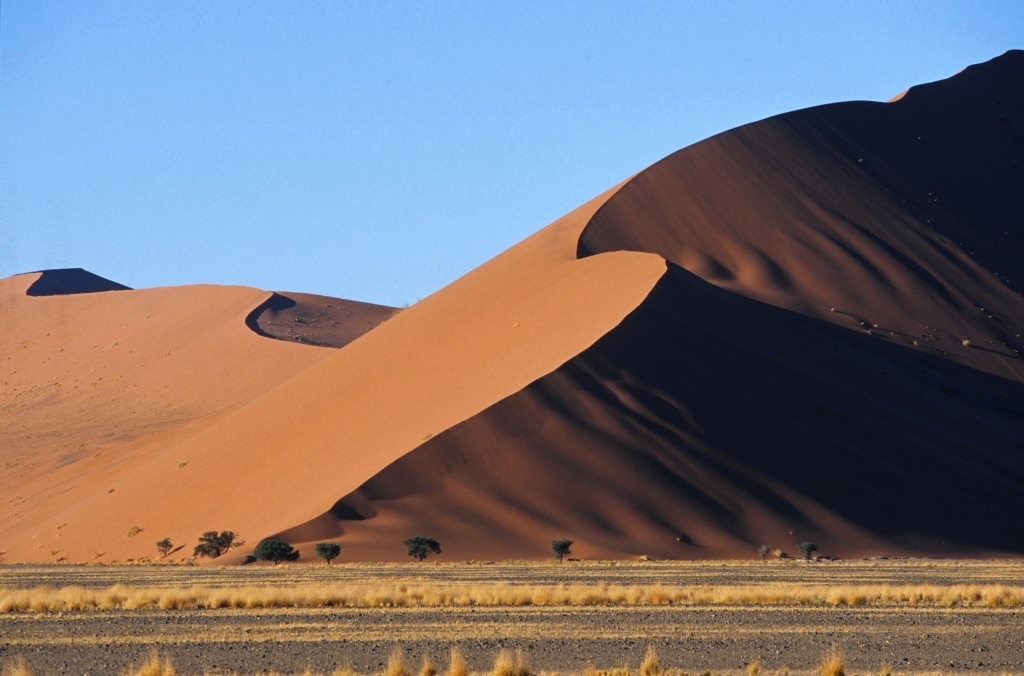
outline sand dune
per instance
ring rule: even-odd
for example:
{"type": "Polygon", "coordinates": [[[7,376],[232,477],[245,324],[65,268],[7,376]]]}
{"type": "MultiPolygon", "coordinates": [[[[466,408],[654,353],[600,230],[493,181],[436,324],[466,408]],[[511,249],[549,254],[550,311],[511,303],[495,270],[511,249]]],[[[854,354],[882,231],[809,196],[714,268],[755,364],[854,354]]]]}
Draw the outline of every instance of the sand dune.
{"type": "Polygon", "coordinates": [[[595,213],[578,242],[581,258],[621,250],[654,252],[676,265],[638,309],[589,350],[531,386],[411,453],[341,500],[333,511],[358,557],[388,558],[402,533],[428,531],[448,542],[453,557],[544,555],[550,538],[572,536],[582,556],[749,556],[763,542],[789,550],[809,538],[833,555],[902,554],[956,555],[1024,551],[1024,518],[1016,507],[1024,497],[1023,289],[1024,141],[1024,104],[1024,53],[1013,52],[938,83],[913,88],[895,104],[846,103],[791,113],[733,130],[680,151],[633,177],[595,213]]]}
{"type": "Polygon", "coordinates": [[[246,317],[246,325],[258,334],[267,337],[326,347],[340,348],[379,325],[401,310],[395,308],[310,294],[289,293],[275,293],[246,317]]]}
{"type": "Polygon", "coordinates": [[[34,280],[24,293],[29,296],[43,296],[64,295],[121,290],[132,290],[128,287],[80,268],[55,269],[29,273],[36,275],[34,280]]]}
{"type": "Polygon", "coordinates": [[[9,560],[83,560],[154,556],[152,542],[166,536],[190,549],[200,531],[237,530],[248,542],[223,560],[242,561],[261,537],[278,533],[310,554],[312,541],[337,537],[346,560],[403,560],[402,539],[419,532],[441,538],[445,558],[543,558],[553,537],[571,537],[578,556],[709,558],[752,555],[761,542],[792,551],[807,538],[832,555],[1021,553],[1024,549],[1024,367],[1022,361],[1024,215],[1024,52],[1011,52],[937,83],[913,87],[892,103],[842,103],[789,113],[724,133],[671,155],[398,315],[381,306],[232,287],[190,287],[28,298],[31,275],[0,281],[0,301],[18,321],[3,337],[4,398],[0,406],[6,504],[0,506],[0,536],[9,560]]]}

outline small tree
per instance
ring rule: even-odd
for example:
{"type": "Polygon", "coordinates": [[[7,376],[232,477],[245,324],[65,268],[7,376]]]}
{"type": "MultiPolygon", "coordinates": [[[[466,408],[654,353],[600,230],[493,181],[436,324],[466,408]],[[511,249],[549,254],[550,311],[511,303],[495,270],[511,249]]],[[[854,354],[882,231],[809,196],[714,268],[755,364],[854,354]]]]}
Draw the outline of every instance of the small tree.
{"type": "Polygon", "coordinates": [[[758,551],[758,555],[761,560],[765,561],[771,550],[771,547],[768,545],[761,545],[758,551]]]}
{"type": "Polygon", "coordinates": [[[564,557],[569,555],[573,541],[568,539],[557,539],[551,541],[551,548],[555,558],[561,563],[564,557]]]}
{"type": "Polygon", "coordinates": [[[417,559],[421,562],[431,553],[440,554],[441,550],[439,542],[434,538],[422,536],[415,536],[403,541],[407,548],[408,555],[417,559]]]}
{"type": "Polygon", "coordinates": [[[317,556],[323,559],[330,565],[331,561],[338,557],[340,555],[341,549],[340,545],[336,543],[331,543],[325,542],[323,543],[317,543],[315,547],[317,556]]]}
{"type": "Polygon", "coordinates": [[[166,557],[173,548],[173,545],[169,537],[164,539],[156,543],[156,547],[161,554],[163,558],[167,558],[166,557]]]}
{"type": "Polygon", "coordinates": [[[811,559],[811,555],[818,550],[818,545],[814,543],[810,542],[803,542],[798,545],[797,548],[803,555],[805,559],[809,561],[811,559]]]}
{"type": "Polygon", "coordinates": [[[283,561],[293,561],[299,559],[299,552],[288,543],[278,539],[268,538],[261,541],[255,549],[254,554],[258,560],[272,561],[276,565],[283,561]]]}
{"type": "Polygon", "coordinates": [[[208,531],[199,537],[199,543],[194,549],[193,556],[213,558],[217,558],[223,554],[236,544],[235,541],[236,533],[229,531],[223,531],[219,533],[216,531],[208,531]]]}

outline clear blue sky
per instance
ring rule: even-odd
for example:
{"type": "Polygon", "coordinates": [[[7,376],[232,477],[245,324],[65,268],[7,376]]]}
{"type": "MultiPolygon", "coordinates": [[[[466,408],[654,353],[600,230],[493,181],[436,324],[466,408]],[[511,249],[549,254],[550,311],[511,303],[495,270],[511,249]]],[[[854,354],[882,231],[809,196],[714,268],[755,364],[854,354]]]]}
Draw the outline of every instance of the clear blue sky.
{"type": "Polygon", "coordinates": [[[82,267],[134,287],[199,283],[244,284],[267,289],[305,291],[397,305],[426,296],[584,201],[678,148],[734,126],[797,108],[849,99],[884,100],[913,84],[947,77],[963,67],[1024,45],[1024,1],[1002,2],[540,2],[117,2],[0,0],[0,276],[48,267],[82,267]]]}

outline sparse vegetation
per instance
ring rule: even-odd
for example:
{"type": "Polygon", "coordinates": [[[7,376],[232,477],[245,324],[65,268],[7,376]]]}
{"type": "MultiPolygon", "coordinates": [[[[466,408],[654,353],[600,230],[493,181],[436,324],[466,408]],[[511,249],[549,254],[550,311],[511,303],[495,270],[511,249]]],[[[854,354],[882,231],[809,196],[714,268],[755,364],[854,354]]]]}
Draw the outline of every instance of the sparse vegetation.
{"type": "Polygon", "coordinates": [[[390,654],[383,676],[412,676],[411,672],[405,664],[401,648],[395,647],[390,654]]]}
{"type": "Polygon", "coordinates": [[[299,552],[292,547],[289,543],[281,540],[270,538],[266,538],[258,543],[255,549],[254,554],[257,560],[271,561],[276,565],[284,561],[294,561],[299,559],[299,552]]]}
{"type": "Polygon", "coordinates": [[[104,590],[80,587],[17,589],[0,589],[0,613],[163,609],[374,607],[561,606],[712,605],[883,606],[991,607],[1024,608],[1024,586],[986,585],[860,585],[840,586],[791,584],[695,586],[579,584],[570,585],[458,584],[427,583],[417,584],[382,582],[376,583],[330,584],[220,588],[190,587],[186,588],[113,586],[104,590]]]}
{"type": "Polygon", "coordinates": [[[445,676],[469,676],[469,668],[461,652],[457,646],[453,646],[450,650],[450,657],[449,668],[445,676]]]}
{"type": "Polygon", "coordinates": [[[441,550],[439,542],[435,539],[431,537],[421,536],[415,536],[403,541],[403,543],[407,548],[407,552],[409,556],[415,558],[421,562],[431,553],[437,554],[441,554],[441,550]]]}
{"type": "Polygon", "coordinates": [[[826,653],[820,664],[818,665],[817,672],[820,676],[845,676],[845,669],[844,658],[841,651],[833,644],[826,653]]]}
{"type": "Polygon", "coordinates": [[[322,542],[315,545],[315,550],[318,557],[325,560],[328,565],[340,555],[341,549],[340,545],[337,543],[322,542]]]}
{"type": "Polygon", "coordinates": [[[497,655],[491,672],[492,676],[534,676],[522,651],[518,649],[514,660],[509,650],[501,649],[497,655]]]}
{"type": "Polygon", "coordinates": [[[639,676],[661,676],[664,671],[661,665],[654,646],[648,646],[646,650],[645,655],[640,665],[639,672],[639,676]]]}
{"type": "Polygon", "coordinates": [[[193,556],[199,557],[218,558],[235,545],[236,534],[231,531],[209,531],[202,534],[199,538],[199,542],[194,549],[193,556]]]}
{"type": "Polygon", "coordinates": [[[551,549],[557,561],[561,563],[564,557],[568,556],[571,552],[571,548],[573,541],[569,539],[557,539],[551,541],[551,549]]]}
{"type": "MultiPolygon", "coordinates": [[[[663,667],[653,646],[648,647],[636,673],[626,665],[606,670],[587,667],[581,676],[688,676],[686,671],[663,667]]],[[[514,657],[508,649],[501,649],[496,655],[490,672],[483,672],[478,676],[536,676],[520,650],[514,657]]],[[[122,672],[124,676],[178,676],[178,672],[169,658],[154,651],[148,660],[141,665],[122,672]]],[[[379,676],[413,676],[405,662],[402,649],[397,646],[391,653],[383,672],[378,672],[379,676]]],[[[817,672],[821,676],[846,676],[841,655],[833,649],[819,666],[817,672]]],[[[450,664],[445,676],[471,676],[465,661],[457,647],[452,647],[450,664]]],[[[2,671],[2,676],[33,676],[24,659],[19,657],[7,663],[2,671]]],[[[425,657],[419,676],[436,676],[437,672],[430,663],[429,659],[425,657]]],[[[363,676],[350,668],[334,669],[331,676],[363,676]]],[[[760,663],[756,661],[747,666],[747,676],[757,676],[762,673],[760,663]]],[[[301,676],[314,676],[313,672],[307,668],[301,676]]],[[[703,670],[700,676],[712,676],[711,670],[703,670]]],[[[777,674],[784,676],[790,672],[785,667],[777,674]]],[[[539,672],[549,674],[555,676],[555,672],[539,672]]],[[[272,669],[269,674],[280,674],[272,669]]],[[[571,672],[564,676],[574,676],[571,672]]]]}
{"type": "Polygon", "coordinates": [[[804,541],[797,546],[798,551],[803,555],[804,559],[810,561],[813,553],[818,550],[818,545],[814,543],[804,541]]]}
{"type": "Polygon", "coordinates": [[[161,555],[162,558],[166,558],[167,556],[173,548],[173,544],[170,538],[165,538],[157,542],[156,546],[161,555]]]}

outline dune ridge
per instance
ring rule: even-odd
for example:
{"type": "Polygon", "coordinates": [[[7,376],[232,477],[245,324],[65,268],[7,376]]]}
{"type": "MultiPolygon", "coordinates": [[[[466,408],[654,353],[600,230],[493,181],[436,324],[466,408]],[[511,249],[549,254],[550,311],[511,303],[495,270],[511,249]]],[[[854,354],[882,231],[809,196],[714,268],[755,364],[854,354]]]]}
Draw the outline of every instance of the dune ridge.
{"type": "MultiPolygon", "coordinates": [[[[261,321],[293,308],[286,295],[236,291],[228,312],[223,288],[203,288],[190,295],[215,315],[202,321],[221,327],[178,373],[180,384],[211,355],[244,345],[252,379],[268,363],[277,370],[256,385],[219,364],[225,385],[246,393],[197,414],[181,432],[137,442],[98,480],[33,478],[34,493],[0,513],[0,533],[11,558],[30,561],[154,556],[151,534],[185,544],[211,528],[239,531],[247,544],[218,561],[241,562],[260,538],[278,534],[310,555],[313,541],[340,538],[343,560],[404,560],[401,540],[416,532],[438,537],[451,558],[543,558],[553,537],[571,537],[577,556],[695,558],[750,557],[760,543],[792,551],[799,540],[815,540],[829,556],[1021,554],[1024,529],[1024,366],[1021,361],[1024,184],[1020,173],[1024,112],[1024,53],[1014,51],[936,83],[918,86],[890,103],[855,102],[816,107],[745,125],[679,151],[606,192],[431,296],[331,351],[261,321]]],[[[43,404],[44,369],[29,365],[41,352],[22,361],[25,381],[0,410],[39,415],[38,431],[55,411],[43,404]]],[[[27,306],[22,281],[3,280],[0,296],[27,314],[71,315],[87,305],[27,306]]],[[[174,290],[95,294],[173,303],[174,290]]],[[[55,455],[28,431],[21,436],[25,455],[55,455]]],[[[133,418],[109,416],[109,435],[133,418]]],[[[112,391],[104,416],[124,402],[112,391]]],[[[54,374],[53,387],[64,386],[68,374],[54,374]]]]}
{"type": "Polygon", "coordinates": [[[550,538],[573,536],[582,556],[722,557],[751,555],[762,542],[792,550],[800,540],[815,540],[831,555],[983,555],[1024,550],[1018,504],[1024,496],[1024,396],[1021,348],[1024,186],[1014,162],[1021,156],[1024,68],[1022,52],[1012,52],[937,83],[912,88],[896,102],[836,104],[790,113],[732,130],[677,152],[632,178],[594,213],[578,242],[581,258],[621,250],[654,252],[670,262],[670,272],[624,322],[559,370],[409,454],[339,501],[332,512],[358,556],[387,557],[401,533],[428,530],[451,543],[452,556],[544,556],[550,538]]]}
{"type": "MultiPolygon", "coordinates": [[[[182,543],[211,528],[232,529],[253,540],[311,520],[370,476],[431,437],[518,390],[586,348],[637,306],[665,271],[664,261],[653,255],[621,251],[578,261],[575,251],[579,233],[594,210],[616,187],[337,351],[327,351],[317,367],[300,370],[292,378],[183,439],[156,448],[111,486],[115,492],[98,491],[87,501],[70,501],[48,518],[8,529],[9,555],[28,560],[49,560],[41,551],[32,551],[33,537],[62,525],[62,554],[70,560],[90,560],[102,541],[106,557],[151,556],[153,546],[122,537],[135,525],[182,543]],[[224,480],[235,475],[247,478],[240,482],[224,480]],[[282,490],[261,490],[265,485],[280,486],[282,490]]],[[[285,344],[251,334],[269,344],[285,344]]]]}

